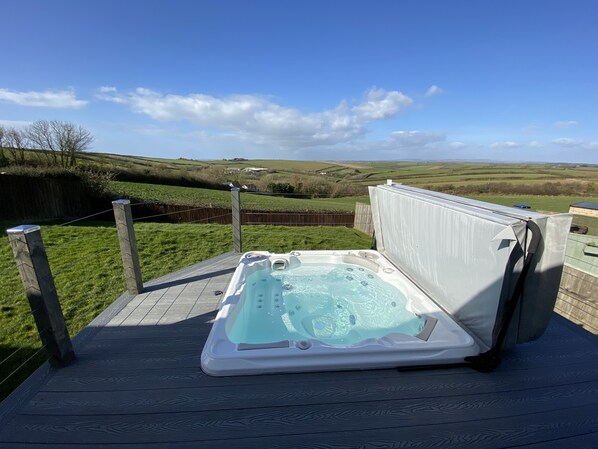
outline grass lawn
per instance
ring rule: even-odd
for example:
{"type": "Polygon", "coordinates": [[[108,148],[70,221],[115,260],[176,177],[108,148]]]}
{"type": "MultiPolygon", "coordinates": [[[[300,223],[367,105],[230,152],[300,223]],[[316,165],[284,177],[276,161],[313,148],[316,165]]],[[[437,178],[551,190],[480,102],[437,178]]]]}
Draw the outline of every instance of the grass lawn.
{"type": "MultiPolygon", "coordinates": [[[[174,186],[115,181],[111,181],[107,191],[112,198],[129,198],[139,201],[156,201],[169,204],[196,206],[231,207],[231,193],[227,191],[174,186]]],[[[353,212],[356,202],[369,202],[368,196],[341,198],[320,198],[312,199],[279,197],[243,193],[241,197],[242,207],[246,209],[259,210],[314,211],[330,211],[353,212]]]]}
{"type": "MultiPolygon", "coordinates": [[[[125,286],[116,231],[110,224],[98,224],[94,226],[42,226],[42,235],[69,331],[73,336],[125,290],[125,286]]],[[[201,225],[138,223],[135,228],[144,280],[150,280],[195,263],[232,250],[232,234],[230,225],[201,225]]],[[[29,358],[41,347],[28,303],[22,291],[22,286],[6,235],[0,242],[0,366],[0,382],[29,358]]],[[[267,250],[275,252],[285,252],[297,249],[347,249],[370,248],[371,239],[356,230],[340,227],[305,227],[245,226],[243,230],[244,250],[267,250]]],[[[28,376],[45,358],[42,350],[8,380],[0,385],[0,400],[28,376]]]]}

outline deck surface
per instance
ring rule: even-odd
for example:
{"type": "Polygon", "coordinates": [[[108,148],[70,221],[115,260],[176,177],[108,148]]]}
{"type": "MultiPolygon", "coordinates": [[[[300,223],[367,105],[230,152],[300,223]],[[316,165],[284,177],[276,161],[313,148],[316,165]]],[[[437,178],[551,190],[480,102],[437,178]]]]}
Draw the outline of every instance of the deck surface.
{"type": "Polygon", "coordinates": [[[539,341],[522,345],[505,353],[500,367],[493,373],[479,373],[468,368],[459,368],[401,372],[393,369],[300,374],[287,374],[218,378],[206,376],[200,369],[200,355],[220,298],[215,292],[224,290],[240,255],[227,254],[154,281],[146,292],[133,298],[122,298],[93,322],[75,341],[77,361],[62,370],[41,369],[0,406],[0,448],[121,448],[134,449],[173,448],[333,448],[458,447],[495,448],[499,447],[568,448],[598,447],[598,338],[555,314],[546,334],[539,341]]]}

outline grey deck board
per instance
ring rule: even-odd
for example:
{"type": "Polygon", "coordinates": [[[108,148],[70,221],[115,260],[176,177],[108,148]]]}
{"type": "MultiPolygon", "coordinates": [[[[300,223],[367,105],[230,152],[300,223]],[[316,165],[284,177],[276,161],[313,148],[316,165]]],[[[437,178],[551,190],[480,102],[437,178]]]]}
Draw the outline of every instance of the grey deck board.
{"type": "Polygon", "coordinates": [[[24,388],[20,404],[17,391],[10,404],[19,404],[12,413],[1,413],[5,403],[0,405],[0,446],[20,448],[62,447],[150,449],[155,448],[226,448],[457,447],[472,444],[479,448],[510,447],[598,447],[598,338],[556,315],[543,338],[505,352],[501,366],[494,373],[479,373],[465,367],[400,372],[395,369],[225,377],[218,378],[205,375],[200,368],[200,354],[221,297],[214,292],[225,289],[239,256],[230,253],[149,283],[145,294],[124,298],[88,327],[79,341],[75,363],[60,370],[52,370],[24,388]]]}

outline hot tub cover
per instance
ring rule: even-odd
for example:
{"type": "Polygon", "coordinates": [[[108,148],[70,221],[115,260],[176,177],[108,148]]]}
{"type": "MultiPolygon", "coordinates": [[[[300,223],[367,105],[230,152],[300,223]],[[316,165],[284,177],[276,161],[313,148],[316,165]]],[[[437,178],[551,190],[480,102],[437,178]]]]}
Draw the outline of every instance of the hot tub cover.
{"type": "Polygon", "coordinates": [[[547,326],[556,300],[562,269],[567,236],[572,218],[570,214],[545,215],[527,210],[522,210],[391,183],[369,188],[377,248],[406,275],[477,339],[482,348],[489,349],[494,347],[501,327],[508,329],[503,347],[536,339],[541,336],[547,326]],[[529,270],[524,279],[522,294],[513,295],[517,281],[521,274],[529,250],[529,270]],[[519,297],[512,319],[507,312],[507,304],[515,296],[519,297]],[[539,242],[534,252],[529,249],[531,241],[539,242]]]}

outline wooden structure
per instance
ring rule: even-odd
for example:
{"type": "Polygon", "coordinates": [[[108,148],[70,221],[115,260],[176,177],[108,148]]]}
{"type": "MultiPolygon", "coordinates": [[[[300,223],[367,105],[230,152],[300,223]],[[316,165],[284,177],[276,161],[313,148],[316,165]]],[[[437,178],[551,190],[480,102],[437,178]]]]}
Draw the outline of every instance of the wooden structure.
{"type": "Polygon", "coordinates": [[[240,189],[234,186],[231,190],[231,205],[232,203],[231,211],[232,219],[233,247],[235,252],[242,253],[242,241],[241,218],[241,208],[240,193],[240,189]]]}
{"type": "Polygon", "coordinates": [[[140,294],[143,290],[143,286],[142,277],[133,223],[130,201],[122,199],[112,202],[119,242],[127,289],[130,294],[140,294]]]}
{"type": "Polygon", "coordinates": [[[50,365],[55,366],[63,366],[71,362],[74,357],[73,347],[60,304],[41,235],[40,227],[35,225],[24,225],[7,230],[9,239],[23,285],[42,344],[48,354],[50,365]]]}
{"type": "Polygon", "coordinates": [[[580,202],[570,205],[569,213],[577,215],[592,217],[598,217],[598,203],[588,202],[580,202]]]}
{"type": "Polygon", "coordinates": [[[466,367],[405,371],[395,369],[214,378],[206,375],[200,370],[200,354],[221,297],[240,255],[229,253],[145,284],[144,294],[122,296],[73,339],[78,359],[67,367],[56,371],[45,364],[0,405],[0,448],[90,448],[109,447],[114,449],[185,448],[446,447],[473,445],[478,449],[499,447],[560,448],[594,447],[598,438],[598,338],[556,314],[542,339],[515,348],[503,354],[503,363],[493,373],[480,373],[466,367]]]}
{"type": "Polygon", "coordinates": [[[356,203],[355,207],[354,228],[368,235],[373,236],[374,230],[371,207],[369,204],[361,203],[356,203]]]}
{"type": "Polygon", "coordinates": [[[558,297],[555,307],[556,312],[575,323],[579,324],[592,333],[598,334],[598,277],[588,273],[579,270],[566,264],[563,271],[558,297]]]}

